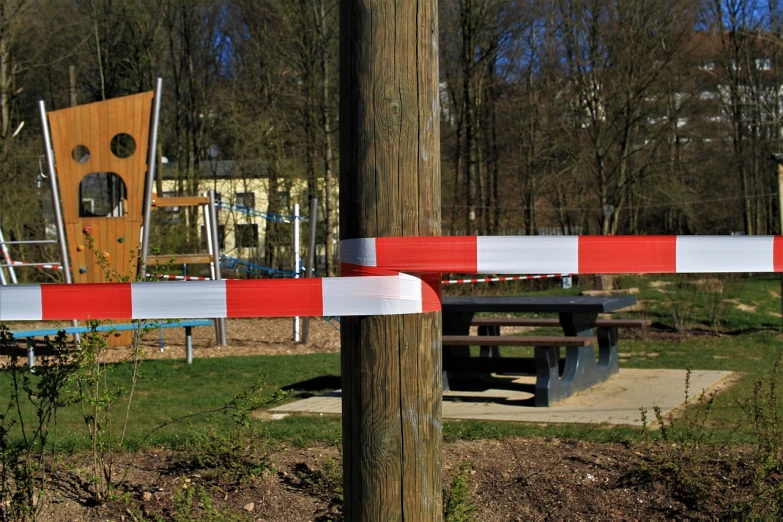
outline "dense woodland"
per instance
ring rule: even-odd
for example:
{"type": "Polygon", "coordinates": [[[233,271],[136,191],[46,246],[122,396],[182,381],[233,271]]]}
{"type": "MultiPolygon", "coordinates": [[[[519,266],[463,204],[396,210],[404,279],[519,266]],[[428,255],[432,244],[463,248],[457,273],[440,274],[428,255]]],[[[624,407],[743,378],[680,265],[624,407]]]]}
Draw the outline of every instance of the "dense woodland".
{"type": "MultiPolygon", "coordinates": [[[[441,0],[439,4],[443,234],[536,234],[569,233],[616,234],[764,234],[780,232],[774,153],[781,152],[781,97],[783,93],[783,32],[776,0],[441,0]]],[[[237,175],[264,175],[275,185],[306,179],[309,195],[319,197],[325,222],[319,241],[331,245],[324,233],[336,226],[338,111],[338,0],[0,0],[0,225],[11,238],[40,237],[44,226],[41,208],[48,182],[39,178],[42,144],[38,100],[43,100],[49,110],[151,90],[158,75],[165,79],[160,152],[174,166],[182,194],[197,194],[206,182],[197,175],[204,163],[219,158],[238,161],[237,175]]],[[[271,211],[288,212],[279,196],[279,186],[270,187],[271,211]]],[[[186,241],[197,243],[197,234],[184,235],[186,241]]]]}

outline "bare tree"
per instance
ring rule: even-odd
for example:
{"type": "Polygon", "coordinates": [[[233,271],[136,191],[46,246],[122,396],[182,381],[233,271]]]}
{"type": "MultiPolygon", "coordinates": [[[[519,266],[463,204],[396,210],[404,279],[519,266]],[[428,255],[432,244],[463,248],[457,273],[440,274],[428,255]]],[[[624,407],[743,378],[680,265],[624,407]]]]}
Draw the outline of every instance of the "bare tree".
{"type": "Polygon", "coordinates": [[[630,194],[652,156],[649,149],[660,143],[641,135],[642,127],[652,113],[653,105],[649,100],[658,88],[662,73],[672,67],[675,56],[682,50],[682,43],[693,27],[693,2],[670,3],[647,0],[635,2],[600,0],[557,1],[560,18],[565,69],[569,81],[573,110],[583,113],[574,120],[572,136],[577,168],[589,176],[590,182],[586,185],[593,195],[597,210],[593,216],[599,223],[599,232],[603,234],[617,234],[621,217],[626,210],[630,194]]]}

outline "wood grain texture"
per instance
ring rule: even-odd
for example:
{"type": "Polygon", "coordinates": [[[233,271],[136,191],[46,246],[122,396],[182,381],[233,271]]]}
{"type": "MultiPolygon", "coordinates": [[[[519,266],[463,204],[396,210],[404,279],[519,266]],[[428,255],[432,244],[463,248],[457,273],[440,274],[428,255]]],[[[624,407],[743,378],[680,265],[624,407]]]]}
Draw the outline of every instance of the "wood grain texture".
{"type": "Polygon", "coordinates": [[[168,197],[154,196],[152,202],[152,207],[155,208],[169,207],[186,206],[192,206],[205,205],[209,203],[209,198],[202,196],[182,196],[168,197]]]}
{"type": "MultiPolygon", "coordinates": [[[[437,4],[435,0],[343,0],[340,5],[340,239],[440,234],[440,164],[438,90],[437,4]]],[[[417,315],[341,318],[345,511],[346,520],[442,520],[441,479],[441,313],[417,315]]]]}
{"type": "Polygon", "coordinates": [[[49,112],[49,120],[70,258],[73,268],[73,280],[77,283],[106,281],[103,270],[96,265],[95,255],[88,249],[84,228],[90,227],[96,250],[107,254],[111,267],[123,276],[133,277],[137,266],[135,253],[139,241],[142,217],[148,143],[153,93],[147,92],[135,95],[49,112]],[[127,202],[123,217],[79,217],[80,183],[89,173],[114,172],[125,182],[127,202]],[[134,137],[136,146],[133,154],[125,158],[116,157],[111,151],[111,140],[121,132],[134,137]],[[72,157],[72,152],[78,144],[89,148],[89,158],[81,164],[72,157]]]}

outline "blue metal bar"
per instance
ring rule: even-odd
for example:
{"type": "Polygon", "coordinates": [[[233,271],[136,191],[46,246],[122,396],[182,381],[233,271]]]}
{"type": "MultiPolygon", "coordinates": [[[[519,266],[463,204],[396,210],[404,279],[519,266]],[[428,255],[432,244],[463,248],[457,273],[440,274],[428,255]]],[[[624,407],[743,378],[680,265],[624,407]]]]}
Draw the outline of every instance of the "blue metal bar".
{"type": "MultiPolygon", "coordinates": [[[[167,328],[182,327],[205,326],[213,326],[212,321],[206,320],[188,320],[169,323],[161,322],[148,323],[143,325],[141,323],[123,324],[106,324],[95,327],[95,332],[104,332],[138,330],[144,328],[167,328]]],[[[17,339],[42,336],[51,336],[56,335],[63,330],[66,334],[85,333],[92,331],[92,327],[86,326],[81,327],[54,328],[46,329],[28,330],[12,332],[13,337],[17,339]]]]}

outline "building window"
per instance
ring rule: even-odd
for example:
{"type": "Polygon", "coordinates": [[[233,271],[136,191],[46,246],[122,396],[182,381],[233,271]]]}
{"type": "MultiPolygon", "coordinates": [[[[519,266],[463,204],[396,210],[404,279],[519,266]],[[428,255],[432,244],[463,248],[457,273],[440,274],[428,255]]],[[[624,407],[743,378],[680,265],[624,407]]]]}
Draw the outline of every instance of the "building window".
{"type": "Polygon", "coordinates": [[[757,70],[762,70],[764,71],[771,70],[771,59],[769,58],[757,58],[756,61],[756,66],[757,70]]]}
{"type": "Polygon", "coordinates": [[[258,248],[258,224],[236,224],[236,244],[237,248],[258,248]]]}
{"type": "Polygon", "coordinates": [[[290,208],[290,196],[289,192],[283,190],[277,191],[277,197],[280,204],[280,208],[286,210],[290,208]]]}
{"type": "MultiPolygon", "coordinates": [[[[219,249],[224,251],[225,247],[225,225],[218,225],[218,235],[219,249]]],[[[206,229],[204,225],[200,226],[201,232],[201,247],[205,250],[207,250],[207,233],[206,229]]]]}
{"type": "Polygon", "coordinates": [[[235,194],[235,205],[251,209],[255,209],[255,192],[240,192],[235,194]]]}

